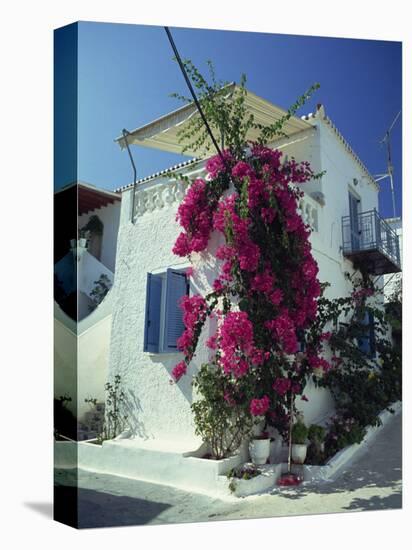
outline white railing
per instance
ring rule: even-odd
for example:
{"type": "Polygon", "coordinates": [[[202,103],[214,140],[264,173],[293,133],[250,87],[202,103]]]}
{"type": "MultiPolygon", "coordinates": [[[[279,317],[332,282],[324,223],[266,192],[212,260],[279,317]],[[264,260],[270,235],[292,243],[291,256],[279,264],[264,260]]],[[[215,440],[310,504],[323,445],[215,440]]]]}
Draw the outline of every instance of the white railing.
{"type": "Polygon", "coordinates": [[[151,212],[155,210],[164,208],[166,206],[170,206],[176,202],[180,202],[184,197],[187,185],[184,181],[157,180],[146,186],[139,187],[136,191],[135,198],[135,210],[134,215],[138,217],[147,212],[151,212]]]}
{"type": "MultiPolygon", "coordinates": [[[[152,212],[155,210],[164,208],[182,200],[185,194],[187,186],[186,182],[181,180],[175,181],[164,178],[160,180],[154,180],[137,188],[135,196],[135,209],[134,216],[139,217],[147,212],[152,212]]],[[[321,205],[309,195],[305,193],[299,202],[299,211],[305,223],[309,225],[314,233],[319,231],[319,209],[321,205]]]]}
{"type": "Polygon", "coordinates": [[[309,195],[305,193],[299,201],[299,212],[302,217],[304,222],[309,225],[313,232],[319,232],[319,212],[320,204],[314,199],[309,195]]]}

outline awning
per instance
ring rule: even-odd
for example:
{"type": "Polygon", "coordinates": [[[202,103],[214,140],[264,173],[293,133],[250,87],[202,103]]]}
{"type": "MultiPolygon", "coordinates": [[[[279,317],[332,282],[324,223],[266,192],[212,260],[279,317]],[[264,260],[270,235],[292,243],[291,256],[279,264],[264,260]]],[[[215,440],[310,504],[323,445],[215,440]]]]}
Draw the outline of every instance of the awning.
{"type": "MultiPolygon", "coordinates": [[[[174,153],[181,154],[183,145],[179,143],[177,132],[186,126],[191,118],[200,116],[194,103],[190,103],[145,125],[130,132],[127,138],[128,143],[161,150],[174,153]]],[[[246,102],[247,116],[253,113],[255,123],[269,125],[274,123],[286,114],[285,110],[247,90],[246,102]]],[[[283,131],[287,136],[291,136],[302,131],[313,127],[310,123],[296,117],[291,117],[283,127],[283,131]]],[[[188,156],[195,156],[202,157],[211,155],[206,150],[202,151],[187,150],[184,154],[188,156]]],[[[247,135],[247,139],[252,141],[256,140],[259,134],[259,130],[251,129],[247,135]]],[[[122,149],[126,147],[125,140],[122,135],[115,140],[122,149]]],[[[233,84],[228,86],[228,94],[232,94],[237,85],[233,84]]],[[[219,143],[220,136],[215,129],[214,134],[219,143]]],[[[210,151],[215,150],[211,147],[210,151]]]]}

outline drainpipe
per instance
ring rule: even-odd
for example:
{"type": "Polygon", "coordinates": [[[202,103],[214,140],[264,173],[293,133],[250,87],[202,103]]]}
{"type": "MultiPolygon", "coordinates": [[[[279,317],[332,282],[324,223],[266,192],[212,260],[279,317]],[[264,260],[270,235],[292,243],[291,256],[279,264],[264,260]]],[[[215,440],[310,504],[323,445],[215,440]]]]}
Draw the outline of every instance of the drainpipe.
{"type": "Polygon", "coordinates": [[[132,224],[134,224],[135,199],[137,183],[137,172],[133,157],[131,153],[127,137],[131,133],[127,130],[123,128],[122,132],[128,153],[130,161],[132,166],[134,178],[133,193],[132,201],[131,220],[132,224]]]}

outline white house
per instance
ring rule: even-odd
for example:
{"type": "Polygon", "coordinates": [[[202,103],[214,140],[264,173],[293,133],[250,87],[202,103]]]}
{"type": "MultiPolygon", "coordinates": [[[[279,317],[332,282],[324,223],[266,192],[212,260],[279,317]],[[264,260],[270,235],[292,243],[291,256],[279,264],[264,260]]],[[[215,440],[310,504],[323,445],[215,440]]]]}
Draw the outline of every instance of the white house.
{"type": "Polygon", "coordinates": [[[82,182],[78,182],[63,188],[55,193],[55,263],[54,267],[55,281],[54,324],[55,341],[54,392],[55,399],[65,394],[72,399],[67,404],[80,423],[79,430],[88,431],[90,420],[90,406],[84,400],[88,397],[96,398],[100,403],[105,401],[104,386],[107,379],[113,298],[111,288],[113,284],[116,260],[117,233],[119,225],[121,195],[82,182]],[[72,216],[77,211],[78,217],[72,216]]]}
{"type": "MultiPolygon", "coordinates": [[[[117,190],[122,196],[114,288],[109,375],[120,374],[129,402],[130,424],[137,439],[151,441],[160,448],[177,441],[182,448],[193,446],[196,440],[190,406],[193,399],[191,377],[203,362],[208,361],[208,351],[202,343],[214,328],[207,324],[203,332],[197,354],[192,362],[190,372],[176,384],[170,384],[172,367],[182,358],[176,348],[176,340],[183,328],[177,304],[178,297],[187,292],[204,294],[209,291],[216,274],[216,262],[211,253],[217,244],[217,235],[212,235],[208,252],[194,255],[195,276],[188,281],[183,272],[188,264],[172,254],[172,248],[180,229],[175,219],[177,208],[185,193],[185,184],[168,171],[163,171],[117,190]]],[[[300,205],[302,216],[312,227],[311,239],[314,256],[319,266],[319,280],[332,283],[327,293],[331,297],[345,296],[353,290],[344,275],[362,263],[375,276],[399,271],[399,250],[396,235],[378,214],[378,186],[362,162],[325,113],[324,106],[318,106],[316,112],[302,118],[292,117],[283,128],[287,136],[272,143],[271,147],[283,149],[285,155],[310,162],[315,172],[326,172],[321,180],[308,183],[302,187],[305,193],[300,205]]],[[[194,105],[188,105],[134,131],[128,137],[129,143],[174,152],[181,150],[176,133],[191,117],[197,115],[194,105]]],[[[311,386],[305,392],[310,401],[299,404],[308,423],[324,419],[333,410],[333,401],[328,392],[311,386]]],[[[256,123],[269,124],[283,116],[285,111],[248,91],[246,103],[248,111],[254,114],[256,123]]],[[[173,173],[181,172],[192,178],[204,174],[205,153],[202,159],[194,159],[171,168],[173,173]]],[[[125,147],[124,139],[118,138],[119,145],[125,147]]],[[[251,130],[249,139],[256,137],[251,130]]]]}

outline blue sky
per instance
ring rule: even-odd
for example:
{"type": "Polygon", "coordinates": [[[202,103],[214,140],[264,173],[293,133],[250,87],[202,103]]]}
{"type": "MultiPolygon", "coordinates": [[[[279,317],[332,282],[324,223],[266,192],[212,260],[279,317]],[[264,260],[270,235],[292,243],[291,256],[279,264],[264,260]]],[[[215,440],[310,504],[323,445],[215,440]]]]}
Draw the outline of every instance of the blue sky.
{"type": "MultiPolygon", "coordinates": [[[[171,28],[174,38],[182,57],[191,59],[201,70],[205,69],[206,59],[213,60],[218,78],[237,81],[243,71],[247,76],[247,86],[250,90],[286,109],[315,81],[322,86],[299,114],[312,111],[316,103],[323,103],[329,116],[373,174],[385,172],[385,150],[379,143],[390,123],[401,108],[401,44],[397,42],[326,38],[240,32],[171,28]]],[[[163,27],[80,22],[78,47],[79,139],[78,178],[98,186],[110,189],[132,182],[132,174],[127,152],[121,150],[113,141],[125,127],[130,130],[182,105],[168,95],[176,91],[189,95],[176,62],[172,62],[172,52],[163,27]]],[[[139,178],[183,160],[180,156],[134,146],[133,151],[139,178]]],[[[401,119],[392,133],[392,143],[398,216],[401,210],[401,119]]],[[[389,182],[382,182],[381,211],[386,217],[392,214],[389,182]]],[[[63,172],[58,186],[68,183],[63,172]]]]}

